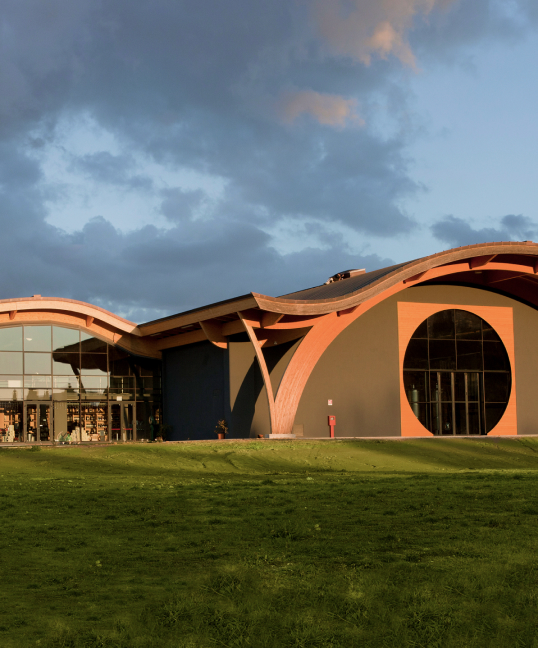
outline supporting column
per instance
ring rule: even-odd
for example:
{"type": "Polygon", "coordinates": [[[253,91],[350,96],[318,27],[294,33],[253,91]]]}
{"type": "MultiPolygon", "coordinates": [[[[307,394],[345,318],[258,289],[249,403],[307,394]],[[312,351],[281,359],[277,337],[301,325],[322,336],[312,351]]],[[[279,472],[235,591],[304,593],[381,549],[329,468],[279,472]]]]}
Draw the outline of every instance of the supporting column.
{"type": "MultiPolygon", "coordinates": [[[[249,319],[246,313],[239,312],[237,313],[250,340],[253,345],[264,382],[267,396],[270,421],[270,434],[274,433],[275,429],[275,401],[270,376],[260,343],[252,326],[253,321],[249,319]]],[[[257,320],[255,323],[258,324],[257,320]]]]}

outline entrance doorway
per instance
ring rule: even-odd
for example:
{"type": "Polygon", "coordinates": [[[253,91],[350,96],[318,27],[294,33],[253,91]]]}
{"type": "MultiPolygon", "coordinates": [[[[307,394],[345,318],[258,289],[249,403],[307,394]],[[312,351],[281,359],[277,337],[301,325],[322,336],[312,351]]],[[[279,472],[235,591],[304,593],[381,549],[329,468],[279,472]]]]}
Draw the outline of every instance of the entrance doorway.
{"type": "Polygon", "coordinates": [[[134,412],[134,403],[125,403],[115,403],[111,404],[111,441],[131,441],[135,440],[135,434],[133,424],[135,419],[134,412]]]}
{"type": "Polygon", "coordinates": [[[19,418],[11,412],[13,408],[10,402],[10,417],[6,413],[6,403],[3,412],[0,406],[0,416],[4,416],[3,427],[0,417],[0,440],[19,441],[30,443],[65,442],[75,443],[82,442],[125,441],[134,441],[140,436],[136,429],[136,405],[131,402],[109,403],[102,401],[77,403],[68,401],[42,402],[30,402],[20,403],[19,418]],[[22,424],[18,422],[22,413],[22,424]]]}
{"type": "Polygon", "coordinates": [[[24,437],[25,441],[30,443],[41,442],[48,442],[52,441],[52,414],[51,403],[39,403],[25,402],[24,425],[25,423],[24,437]]]}
{"type": "Polygon", "coordinates": [[[81,436],[81,432],[79,406],[78,402],[60,401],[55,401],[53,418],[54,428],[54,438],[55,442],[66,441],[76,442],[84,439],[81,436]]]}
{"type": "Polygon", "coordinates": [[[482,393],[481,376],[480,372],[430,372],[432,404],[432,421],[434,434],[451,435],[479,435],[483,433],[483,427],[484,411],[482,393]]]}
{"type": "Polygon", "coordinates": [[[100,441],[108,441],[108,403],[105,401],[96,401],[94,402],[82,402],[80,411],[81,423],[81,441],[89,441],[93,442],[100,441]]]}

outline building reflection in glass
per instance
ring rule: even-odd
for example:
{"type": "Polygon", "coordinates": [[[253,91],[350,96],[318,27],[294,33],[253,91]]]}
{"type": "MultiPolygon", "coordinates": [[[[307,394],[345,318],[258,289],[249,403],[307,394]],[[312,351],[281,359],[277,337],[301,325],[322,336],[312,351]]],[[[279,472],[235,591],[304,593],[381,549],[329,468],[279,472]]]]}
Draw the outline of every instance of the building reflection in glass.
{"type": "Polygon", "coordinates": [[[0,328],[0,443],[28,442],[32,443],[53,442],[67,443],[148,440],[158,437],[161,420],[161,364],[159,360],[139,357],[79,330],[64,327],[35,325],[0,328]]]}

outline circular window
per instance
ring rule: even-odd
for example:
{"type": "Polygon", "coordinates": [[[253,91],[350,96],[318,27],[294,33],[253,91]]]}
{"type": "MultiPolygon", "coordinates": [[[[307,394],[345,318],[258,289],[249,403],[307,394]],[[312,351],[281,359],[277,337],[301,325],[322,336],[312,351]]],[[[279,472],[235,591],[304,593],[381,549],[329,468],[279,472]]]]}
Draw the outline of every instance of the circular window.
{"type": "Polygon", "coordinates": [[[507,352],[500,338],[495,331],[484,319],[464,310],[451,309],[439,312],[425,319],[415,331],[408,345],[404,359],[403,376],[405,392],[412,410],[423,426],[436,435],[474,435],[487,434],[497,425],[506,410],[511,390],[511,368],[507,352]]]}

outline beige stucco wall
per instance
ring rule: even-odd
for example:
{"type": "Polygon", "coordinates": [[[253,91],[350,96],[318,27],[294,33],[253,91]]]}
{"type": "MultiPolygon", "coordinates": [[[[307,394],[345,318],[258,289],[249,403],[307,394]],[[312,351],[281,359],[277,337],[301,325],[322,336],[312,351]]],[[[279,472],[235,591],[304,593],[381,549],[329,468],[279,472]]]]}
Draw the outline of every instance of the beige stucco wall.
{"type": "Polygon", "coordinates": [[[538,311],[524,304],[493,292],[472,288],[443,285],[413,287],[386,300],[357,319],[331,344],[314,369],[302,395],[295,422],[303,425],[304,435],[312,437],[328,436],[327,415],[333,414],[337,416],[336,436],[400,436],[400,418],[397,305],[398,301],[513,307],[514,317],[515,359],[517,400],[518,434],[538,434],[538,392],[535,376],[538,365],[538,311]],[[328,406],[328,399],[333,399],[333,406],[328,406]]]}
{"type": "Polygon", "coordinates": [[[318,362],[308,381],[299,404],[295,424],[302,424],[304,437],[328,436],[327,415],[332,414],[336,416],[336,436],[383,436],[400,434],[397,316],[396,300],[388,299],[365,313],[343,331],[332,343],[318,362]],[[333,400],[333,406],[328,406],[328,399],[333,400]]]}

